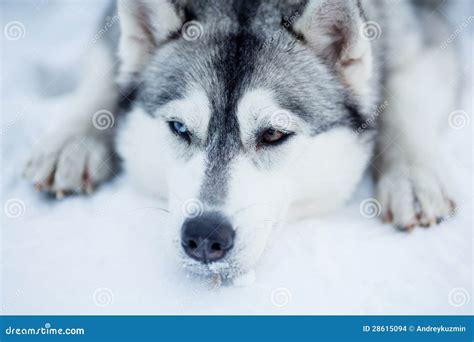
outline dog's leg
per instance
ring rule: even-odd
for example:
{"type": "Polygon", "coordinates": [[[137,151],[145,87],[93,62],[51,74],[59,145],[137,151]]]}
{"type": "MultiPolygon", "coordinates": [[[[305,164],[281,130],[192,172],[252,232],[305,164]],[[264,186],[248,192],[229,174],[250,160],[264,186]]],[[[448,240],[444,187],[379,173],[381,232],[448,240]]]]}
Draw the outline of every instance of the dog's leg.
{"type": "Polygon", "coordinates": [[[58,123],[56,130],[38,141],[24,171],[25,177],[33,183],[37,189],[54,192],[58,197],[62,197],[65,193],[84,191],[89,192],[98,184],[109,178],[113,173],[112,131],[115,118],[114,114],[118,98],[118,92],[113,78],[114,66],[114,60],[111,52],[104,45],[98,44],[92,48],[87,59],[83,76],[79,87],[71,97],[70,105],[64,109],[67,113],[62,121],[58,123]]]}
{"type": "Polygon", "coordinates": [[[451,186],[448,175],[447,166],[441,159],[439,147],[439,133],[441,127],[448,124],[448,114],[454,110],[457,71],[454,52],[437,48],[429,49],[424,48],[391,74],[387,86],[388,108],[381,118],[381,128],[377,152],[374,163],[378,198],[381,204],[385,219],[401,229],[410,229],[417,225],[428,226],[437,223],[450,214],[454,205],[451,186]]]}

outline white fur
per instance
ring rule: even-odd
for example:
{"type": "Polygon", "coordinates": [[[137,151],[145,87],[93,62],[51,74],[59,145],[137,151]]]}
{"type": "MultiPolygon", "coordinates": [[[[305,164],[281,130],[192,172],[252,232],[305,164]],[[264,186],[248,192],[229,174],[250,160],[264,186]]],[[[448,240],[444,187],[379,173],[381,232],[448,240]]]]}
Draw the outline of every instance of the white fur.
{"type": "MultiPolygon", "coordinates": [[[[236,231],[236,238],[234,247],[224,261],[218,262],[210,269],[184,256],[187,267],[196,272],[218,272],[231,276],[251,270],[264,250],[268,236],[274,227],[288,219],[287,210],[293,204],[298,203],[290,218],[299,218],[331,210],[348,198],[359,179],[367,162],[369,151],[348,128],[336,129],[316,137],[310,137],[305,125],[297,116],[285,111],[291,118],[289,128],[297,134],[285,144],[272,150],[256,150],[253,141],[256,127],[271,124],[274,114],[283,112],[270,92],[259,88],[244,95],[238,106],[238,115],[245,152],[231,162],[228,194],[224,206],[217,208],[229,218],[236,231]]],[[[182,206],[187,199],[197,199],[203,178],[205,164],[203,150],[182,151],[189,148],[170,132],[165,120],[177,119],[189,125],[189,129],[204,137],[210,114],[207,99],[201,91],[193,90],[183,99],[173,101],[162,108],[155,119],[138,107],[132,111],[122,128],[118,141],[118,148],[125,161],[126,171],[142,188],[168,198],[172,229],[177,240],[185,217],[182,206]]]]}
{"type": "Polygon", "coordinates": [[[439,152],[440,127],[447,122],[447,117],[454,107],[454,92],[450,91],[455,83],[456,75],[455,58],[450,50],[442,51],[434,50],[419,50],[394,72],[388,83],[389,104],[381,122],[379,154],[375,158],[376,172],[378,176],[377,193],[387,220],[402,228],[410,228],[416,224],[429,225],[434,224],[438,218],[446,217],[452,209],[453,201],[452,187],[447,168],[439,152]],[[420,208],[415,205],[415,200],[419,202],[420,208]]]}
{"type": "MultiPolygon", "coordinates": [[[[224,260],[206,266],[186,257],[179,245],[175,250],[183,258],[185,266],[196,272],[234,276],[251,270],[264,250],[267,238],[275,226],[285,221],[325,213],[336,208],[350,196],[368,161],[370,146],[348,128],[336,128],[312,138],[304,122],[290,112],[282,110],[271,91],[256,89],[245,94],[239,103],[237,112],[244,151],[230,163],[230,175],[227,199],[218,209],[229,218],[236,231],[235,246],[224,260]],[[284,129],[296,133],[286,143],[271,149],[256,149],[255,144],[255,130],[259,127],[272,126],[277,115],[287,121],[284,129]]],[[[455,62],[450,50],[439,51],[420,49],[418,39],[407,39],[407,47],[397,60],[390,61],[392,75],[388,82],[388,108],[381,118],[379,152],[374,163],[378,175],[377,194],[386,215],[391,212],[394,223],[403,227],[429,223],[449,213],[451,198],[449,180],[438,154],[438,130],[442,120],[452,109],[452,97],[445,87],[454,85],[455,62]],[[416,209],[415,200],[419,201],[422,210],[416,209]],[[436,101],[423,101],[426,97],[436,101]]],[[[182,224],[186,217],[183,207],[190,199],[198,199],[205,168],[204,146],[210,115],[209,102],[204,92],[197,88],[190,88],[184,99],[172,101],[154,113],[147,113],[137,106],[128,115],[119,132],[117,148],[125,162],[125,169],[141,188],[168,200],[170,215],[170,227],[177,242],[182,224]],[[167,124],[168,120],[178,120],[186,124],[195,138],[193,146],[188,146],[171,132],[167,124]]],[[[74,98],[74,106],[77,110],[53,137],[41,141],[25,170],[26,176],[35,183],[43,182],[55,171],[52,190],[75,189],[81,186],[81,177],[86,167],[92,168],[94,182],[100,182],[109,176],[107,157],[110,152],[105,135],[91,126],[91,114],[102,109],[113,110],[117,95],[110,73],[101,78],[89,71],[74,98]]],[[[179,19],[168,4],[149,9],[161,19],[164,29],[143,26],[132,2],[122,1],[121,16],[123,33],[121,41],[122,73],[130,74],[141,70],[152,48],[156,48],[169,31],[179,28],[179,19]],[[151,30],[152,36],[144,34],[144,30],[151,30]]],[[[370,46],[358,38],[356,33],[339,61],[334,62],[343,78],[358,96],[369,103],[372,58],[370,46]]],[[[315,26],[315,13],[321,15],[320,1],[312,1],[295,28],[305,34],[317,53],[323,53],[333,43],[325,30],[327,22],[315,26]]],[[[112,58],[98,45],[91,59],[103,70],[111,70],[112,58]]],[[[354,28],[362,24],[358,15],[352,15],[354,28]]],[[[324,21],[332,19],[326,12],[322,13],[324,21]]]]}
{"type": "Polygon", "coordinates": [[[99,43],[91,49],[85,68],[85,73],[78,90],[71,97],[69,106],[65,108],[67,112],[63,120],[57,124],[52,132],[38,141],[24,171],[25,177],[39,186],[55,192],[70,191],[81,191],[85,185],[82,181],[86,168],[92,185],[101,183],[112,175],[113,170],[112,166],[110,138],[107,131],[102,131],[93,126],[93,117],[96,112],[104,110],[113,113],[117,100],[117,96],[111,68],[113,61],[109,51],[99,43]]]}
{"type": "Polygon", "coordinates": [[[300,119],[288,111],[281,108],[276,101],[272,92],[268,90],[259,88],[247,92],[240,100],[238,106],[238,115],[240,131],[244,145],[251,143],[255,135],[257,129],[263,127],[267,128],[271,126],[277,128],[290,131],[296,131],[309,133],[309,129],[306,129],[307,125],[300,119]]]}
{"type": "MultiPolygon", "coordinates": [[[[203,140],[206,136],[210,113],[208,99],[202,90],[192,88],[183,99],[172,101],[159,109],[157,113],[152,113],[154,117],[140,108],[134,108],[128,115],[120,130],[117,140],[117,147],[119,154],[125,159],[125,170],[142,190],[164,198],[175,198],[182,202],[192,198],[197,198],[200,182],[198,176],[204,172],[204,166],[195,166],[197,152],[188,150],[187,145],[173,134],[166,123],[171,120],[177,120],[185,124],[192,133],[195,138],[203,140]],[[193,166],[187,171],[188,164],[193,166]]],[[[203,164],[204,157],[201,152],[199,159],[199,164],[203,164]]]]}

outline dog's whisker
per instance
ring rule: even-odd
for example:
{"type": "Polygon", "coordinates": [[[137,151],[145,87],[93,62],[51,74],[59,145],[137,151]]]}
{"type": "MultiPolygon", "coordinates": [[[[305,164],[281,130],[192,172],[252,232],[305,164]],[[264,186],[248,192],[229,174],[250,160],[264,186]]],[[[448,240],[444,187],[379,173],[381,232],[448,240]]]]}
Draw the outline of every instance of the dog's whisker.
{"type": "Polygon", "coordinates": [[[151,207],[142,207],[134,209],[134,211],[139,210],[149,209],[161,211],[166,213],[168,214],[171,212],[167,209],[158,207],[154,207],[150,206],[151,207]]]}

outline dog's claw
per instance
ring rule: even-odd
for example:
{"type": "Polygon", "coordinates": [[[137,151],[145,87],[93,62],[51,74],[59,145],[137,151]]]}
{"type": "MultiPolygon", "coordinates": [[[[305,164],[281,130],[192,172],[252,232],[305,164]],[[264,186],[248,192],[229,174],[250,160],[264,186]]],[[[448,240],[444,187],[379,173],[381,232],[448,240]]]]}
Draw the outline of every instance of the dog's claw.
{"type": "Polygon", "coordinates": [[[388,210],[384,216],[383,217],[383,221],[384,223],[388,223],[389,224],[393,222],[393,214],[391,210],[388,210]]]}
{"type": "Polygon", "coordinates": [[[95,189],[95,188],[93,184],[89,182],[88,181],[85,185],[84,190],[85,193],[89,195],[93,193],[95,189]]]}
{"type": "Polygon", "coordinates": [[[404,232],[411,233],[414,229],[416,225],[414,224],[408,224],[410,225],[400,226],[402,225],[397,226],[397,229],[404,232]]]}
{"type": "Polygon", "coordinates": [[[52,197],[60,199],[70,195],[82,192],[87,193],[93,192],[96,185],[108,179],[112,176],[113,165],[111,156],[112,152],[110,144],[109,138],[104,136],[98,136],[95,128],[93,133],[85,132],[85,136],[76,136],[66,137],[59,139],[55,136],[45,138],[44,144],[38,145],[32,154],[31,158],[26,164],[24,173],[26,178],[30,181],[37,191],[47,192],[52,197]],[[90,169],[96,171],[91,174],[90,169]]]}
{"type": "Polygon", "coordinates": [[[434,221],[429,221],[427,222],[420,222],[419,225],[423,228],[429,228],[434,225],[434,221]]]}

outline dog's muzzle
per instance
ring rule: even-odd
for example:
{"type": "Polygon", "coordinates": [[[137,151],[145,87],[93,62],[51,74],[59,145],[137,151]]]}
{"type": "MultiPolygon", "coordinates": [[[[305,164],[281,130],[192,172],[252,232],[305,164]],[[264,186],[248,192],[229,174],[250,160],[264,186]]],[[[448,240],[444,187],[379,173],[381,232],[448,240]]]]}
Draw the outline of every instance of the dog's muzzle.
{"type": "Polygon", "coordinates": [[[183,224],[181,232],[181,244],[186,254],[190,257],[198,261],[207,264],[222,259],[233,246],[235,234],[235,232],[228,220],[218,212],[204,213],[197,217],[193,218],[188,218],[183,224]]]}

